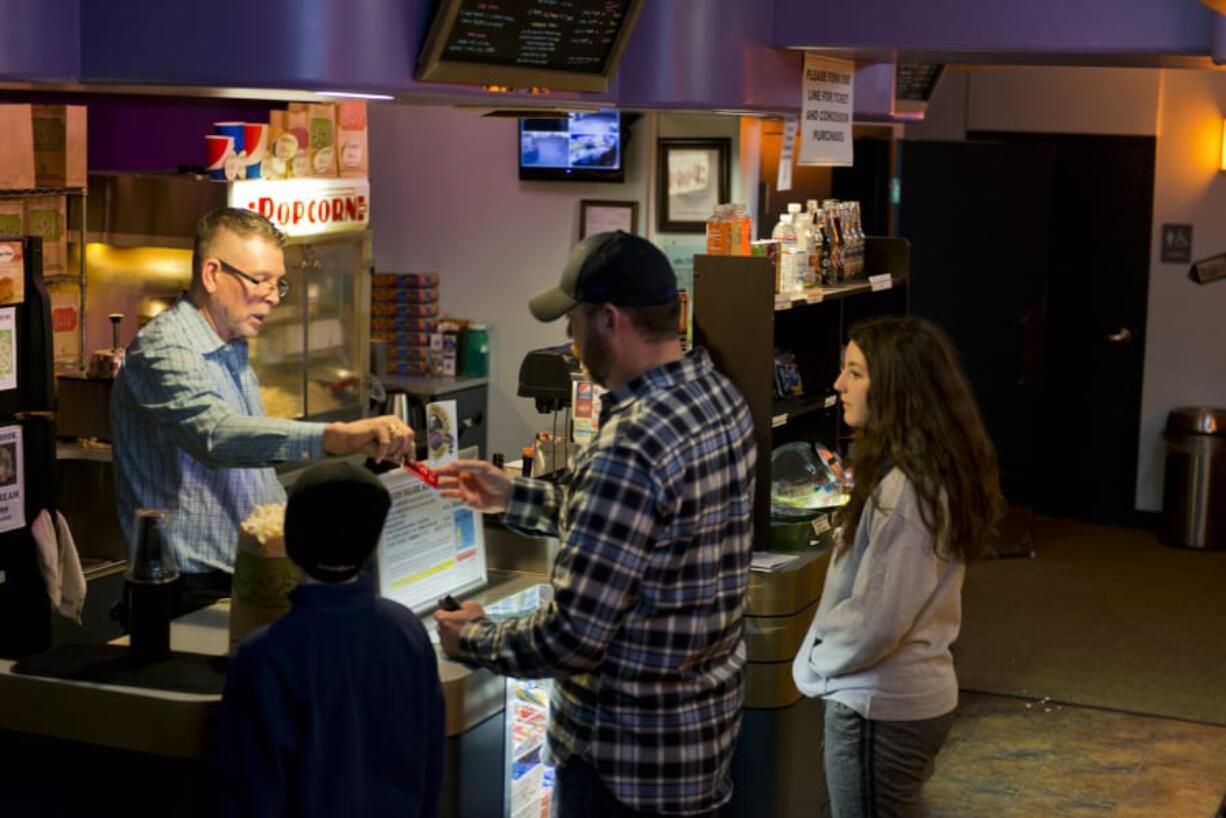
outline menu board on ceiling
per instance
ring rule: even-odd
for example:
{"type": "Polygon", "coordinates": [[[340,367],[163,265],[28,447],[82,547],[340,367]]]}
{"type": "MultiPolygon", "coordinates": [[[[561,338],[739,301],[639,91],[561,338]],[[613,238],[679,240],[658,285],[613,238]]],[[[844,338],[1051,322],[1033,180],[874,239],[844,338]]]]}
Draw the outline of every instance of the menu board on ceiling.
{"type": "Polygon", "coordinates": [[[465,0],[460,6],[457,20],[444,44],[444,58],[470,62],[519,65],[600,74],[622,23],[630,0],[575,0],[569,3],[553,2],[546,0],[465,0]]]}
{"type": "Polygon", "coordinates": [[[418,80],[544,87],[560,90],[604,91],[643,0],[442,0],[419,60],[418,80]]]}
{"type": "Polygon", "coordinates": [[[895,84],[893,104],[893,113],[897,116],[913,119],[921,119],[940,79],[946,67],[942,64],[900,63],[895,66],[895,84]]]}
{"type": "Polygon", "coordinates": [[[894,97],[899,100],[918,101],[926,102],[930,100],[937,84],[945,67],[941,64],[900,63],[895,66],[895,86],[894,97]]]}

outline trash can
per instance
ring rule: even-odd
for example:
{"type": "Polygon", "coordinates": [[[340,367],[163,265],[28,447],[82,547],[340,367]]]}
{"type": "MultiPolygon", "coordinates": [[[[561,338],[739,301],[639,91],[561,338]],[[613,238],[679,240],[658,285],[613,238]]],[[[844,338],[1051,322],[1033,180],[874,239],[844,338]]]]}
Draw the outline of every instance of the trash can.
{"type": "Polygon", "coordinates": [[[1199,407],[1185,407],[1170,411],[1165,434],[1167,447],[1164,488],[1164,539],[1168,544],[1197,549],[1226,549],[1226,409],[1199,407]]]}

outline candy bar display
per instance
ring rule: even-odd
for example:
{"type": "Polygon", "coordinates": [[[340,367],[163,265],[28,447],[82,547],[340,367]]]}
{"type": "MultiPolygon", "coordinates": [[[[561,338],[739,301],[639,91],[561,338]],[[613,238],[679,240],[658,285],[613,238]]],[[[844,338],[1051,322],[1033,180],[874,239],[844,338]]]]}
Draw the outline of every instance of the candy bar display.
{"type": "MultiPolygon", "coordinates": [[[[438,320],[439,276],[434,273],[374,273],[372,277],[371,306],[371,338],[388,342],[388,374],[414,376],[444,373],[443,326],[438,320]]],[[[454,374],[454,354],[450,374],[454,374]]]]}

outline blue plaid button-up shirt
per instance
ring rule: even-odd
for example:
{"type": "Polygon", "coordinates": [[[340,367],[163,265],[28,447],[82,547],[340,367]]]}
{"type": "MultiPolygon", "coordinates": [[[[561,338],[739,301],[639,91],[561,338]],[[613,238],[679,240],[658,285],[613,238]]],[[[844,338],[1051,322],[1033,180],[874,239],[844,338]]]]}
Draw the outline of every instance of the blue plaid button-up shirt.
{"type": "Polygon", "coordinates": [[[110,396],[117,509],[127,543],[132,543],[134,510],[143,506],[169,509],[171,516],[166,534],[181,572],[233,571],[239,525],[258,504],[285,502],[285,493],[270,465],[283,461],[316,459],[323,455],[323,424],[265,417],[257,380],[249,362],[245,338],[224,343],[195,306],[185,298],[144,327],[126,351],[126,360],[110,396]]]}
{"type": "Polygon", "coordinates": [[[743,632],[752,544],[755,449],[751,416],[741,395],[699,348],[680,361],[656,368],[604,396],[599,434],[579,455],[566,486],[516,477],[504,521],[521,532],[561,538],[552,578],[554,600],[531,616],[496,623],[480,619],[461,630],[461,658],[519,677],[556,676],[549,729],[550,750],[559,763],[576,756],[591,764],[618,800],[635,810],[665,814],[689,814],[714,810],[731,798],[729,767],[739,730],[746,656],[743,632]]]}

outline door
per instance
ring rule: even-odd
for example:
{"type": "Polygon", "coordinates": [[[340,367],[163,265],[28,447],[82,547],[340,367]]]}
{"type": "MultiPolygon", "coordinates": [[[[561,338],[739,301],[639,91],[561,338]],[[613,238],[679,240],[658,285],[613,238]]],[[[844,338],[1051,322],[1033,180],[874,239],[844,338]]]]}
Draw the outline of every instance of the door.
{"type": "Polygon", "coordinates": [[[1028,506],[1035,502],[1039,465],[1036,426],[1039,380],[1037,349],[1042,323],[1042,283],[1048,259],[1048,219],[1055,154],[1050,145],[902,142],[899,234],[911,241],[912,260],[910,292],[911,314],[931,319],[950,335],[959,352],[999,458],[1003,491],[1010,504],[1028,506]]]}
{"type": "Polygon", "coordinates": [[[982,133],[965,143],[903,142],[900,230],[913,244],[912,311],[943,323],[958,345],[1000,455],[1005,496],[1012,503],[1032,504],[1039,513],[1102,523],[1133,522],[1148,283],[1155,141],[1146,137],[982,133]]]}
{"type": "Polygon", "coordinates": [[[1042,513],[1101,523],[1132,523],[1134,517],[1138,440],[1143,379],[1156,141],[1150,137],[995,133],[970,135],[1016,145],[1046,145],[1055,150],[1043,354],[1043,398],[1037,420],[1040,439],[1053,461],[1038,486],[1037,506],[1042,513]]]}

